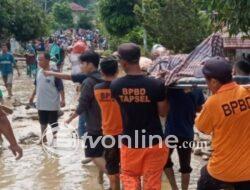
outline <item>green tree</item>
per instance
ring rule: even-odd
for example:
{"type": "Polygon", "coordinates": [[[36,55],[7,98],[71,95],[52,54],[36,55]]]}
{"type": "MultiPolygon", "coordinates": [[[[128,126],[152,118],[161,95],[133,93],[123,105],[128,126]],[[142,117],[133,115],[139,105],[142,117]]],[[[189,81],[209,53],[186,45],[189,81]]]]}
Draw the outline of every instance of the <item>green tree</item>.
{"type": "Polygon", "coordinates": [[[137,21],[136,16],[133,11],[135,3],[138,1],[134,0],[99,0],[99,11],[101,19],[102,23],[103,22],[106,29],[109,33],[109,34],[120,37],[125,35],[138,24],[137,21]]]}
{"type": "Polygon", "coordinates": [[[1,27],[0,30],[2,30],[8,23],[9,15],[7,9],[8,11],[8,5],[7,0],[3,0],[1,1],[0,12],[0,23],[1,27]]]}
{"type": "Polygon", "coordinates": [[[210,34],[211,30],[208,18],[203,14],[199,10],[192,1],[180,0],[142,0],[144,6],[140,5],[136,5],[135,11],[142,25],[147,31],[150,36],[154,39],[155,43],[160,43],[168,48],[176,52],[182,52],[184,53],[189,52],[195,48],[202,40],[210,34]]]}
{"type": "Polygon", "coordinates": [[[135,27],[127,34],[122,37],[112,36],[114,35],[105,34],[105,36],[108,36],[109,40],[110,49],[113,51],[116,51],[118,46],[123,43],[131,42],[135,43],[139,45],[142,45],[143,41],[143,31],[141,27],[135,27]]]}
{"type": "Polygon", "coordinates": [[[58,24],[54,27],[57,29],[64,29],[68,28],[73,27],[73,20],[72,11],[67,2],[63,2],[65,3],[55,3],[52,8],[52,13],[54,17],[55,21],[58,24]]]}
{"type": "Polygon", "coordinates": [[[11,14],[10,13],[11,8],[10,4],[7,0],[3,0],[1,1],[0,12],[0,39],[1,39],[5,38],[8,33],[8,30],[7,29],[9,28],[10,18],[11,14]]]}
{"type": "Polygon", "coordinates": [[[93,27],[93,20],[91,16],[85,14],[81,14],[77,25],[78,28],[89,29],[93,29],[94,25],[93,27]]]}
{"type": "Polygon", "coordinates": [[[72,2],[72,0],[32,0],[35,2],[38,4],[39,4],[39,5],[45,12],[50,13],[52,10],[53,5],[56,3],[72,2]]]}
{"type": "Polygon", "coordinates": [[[216,25],[217,30],[223,28],[221,27],[227,26],[228,30],[230,34],[237,34],[240,32],[242,32],[249,36],[250,36],[250,1],[248,0],[209,0],[211,1],[203,0],[196,0],[196,3],[200,5],[203,9],[210,13],[211,17],[216,25]]]}
{"type": "Polygon", "coordinates": [[[1,26],[1,30],[13,35],[18,41],[24,42],[40,37],[48,33],[48,28],[47,17],[37,4],[32,1],[34,0],[9,0],[4,3],[1,2],[1,9],[5,10],[5,12],[0,11],[4,15],[0,17],[1,26]]]}

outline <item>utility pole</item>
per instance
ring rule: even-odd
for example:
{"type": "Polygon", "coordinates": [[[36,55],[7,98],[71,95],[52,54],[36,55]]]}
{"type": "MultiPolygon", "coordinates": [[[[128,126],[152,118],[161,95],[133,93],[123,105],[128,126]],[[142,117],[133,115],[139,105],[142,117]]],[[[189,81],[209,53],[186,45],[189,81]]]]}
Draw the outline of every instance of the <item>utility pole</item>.
{"type": "MultiPolygon", "coordinates": [[[[143,26],[143,41],[144,49],[147,50],[148,50],[147,41],[147,32],[145,28],[143,26]]],[[[142,10],[143,16],[145,13],[145,9],[144,0],[142,0],[142,10]]]]}
{"type": "Polygon", "coordinates": [[[44,0],[44,11],[47,12],[47,0],[44,0]]]}

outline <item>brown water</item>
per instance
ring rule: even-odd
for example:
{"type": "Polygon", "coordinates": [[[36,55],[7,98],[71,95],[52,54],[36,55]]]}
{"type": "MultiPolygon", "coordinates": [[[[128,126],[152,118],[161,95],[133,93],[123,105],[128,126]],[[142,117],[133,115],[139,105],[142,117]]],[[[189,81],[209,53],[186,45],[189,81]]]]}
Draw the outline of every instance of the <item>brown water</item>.
{"type": "MultiPolygon", "coordinates": [[[[16,161],[9,150],[6,150],[7,144],[6,141],[0,155],[0,190],[14,190],[18,189],[31,190],[42,190],[46,189],[55,190],[81,190],[96,190],[107,189],[108,185],[108,181],[106,176],[104,176],[104,185],[98,184],[97,175],[97,170],[95,166],[91,164],[85,166],[80,163],[84,156],[83,148],[79,147],[70,157],[65,157],[57,159],[46,153],[41,146],[39,146],[34,143],[27,145],[21,145],[24,151],[24,155],[22,159],[18,161],[16,161]]],[[[37,120],[32,120],[30,116],[36,116],[36,110],[32,109],[27,111],[24,104],[27,103],[34,87],[33,85],[33,81],[26,76],[24,70],[22,70],[22,76],[19,78],[15,76],[14,83],[14,97],[21,105],[15,107],[13,116],[9,116],[10,120],[15,119],[11,122],[17,139],[28,134],[30,131],[40,136],[40,128],[37,120]]],[[[68,117],[71,109],[75,108],[77,98],[75,92],[75,86],[70,81],[65,83],[67,105],[64,116],[59,120],[62,121],[68,117]]],[[[192,166],[194,170],[191,177],[191,184],[190,189],[195,189],[198,177],[199,177],[199,169],[205,164],[199,157],[193,157],[192,166]]],[[[163,189],[169,189],[169,185],[166,181],[165,177],[163,177],[163,189]]],[[[2,85],[2,80],[0,86],[6,97],[6,93],[2,85]]],[[[177,181],[180,182],[180,176],[177,171],[177,181]]],[[[178,164],[178,159],[174,155],[174,161],[178,164]]],[[[11,104],[14,100],[5,102],[7,104],[11,104]]],[[[78,124],[76,120],[73,124],[74,125],[78,124]]],[[[178,170],[177,165],[174,170],[178,170]]]]}

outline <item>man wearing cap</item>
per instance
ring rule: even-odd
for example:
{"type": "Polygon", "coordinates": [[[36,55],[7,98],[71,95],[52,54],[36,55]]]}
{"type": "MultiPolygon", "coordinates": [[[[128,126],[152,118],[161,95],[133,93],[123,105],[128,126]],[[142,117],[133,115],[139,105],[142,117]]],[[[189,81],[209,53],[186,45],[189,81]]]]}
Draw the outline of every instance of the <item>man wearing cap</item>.
{"type": "Polygon", "coordinates": [[[210,159],[207,165],[201,169],[201,176],[198,182],[198,190],[218,190],[223,188],[227,185],[231,185],[237,190],[250,190],[250,184],[250,124],[249,120],[250,116],[250,91],[232,81],[232,68],[228,61],[220,57],[216,57],[210,59],[205,62],[202,72],[207,82],[208,88],[212,91],[213,95],[208,99],[204,105],[200,115],[196,119],[196,127],[202,132],[208,135],[212,135],[212,147],[213,151],[210,159]]]}
{"type": "Polygon", "coordinates": [[[139,63],[141,54],[140,49],[136,44],[130,43],[120,45],[118,52],[120,58],[120,62],[127,75],[112,82],[111,87],[112,96],[117,100],[121,110],[123,123],[123,134],[121,152],[121,179],[125,190],[134,190],[141,189],[141,183],[140,179],[143,175],[143,189],[148,189],[161,190],[161,177],[165,163],[166,163],[168,151],[167,148],[161,145],[163,137],[163,133],[159,116],[165,117],[167,113],[167,106],[165,94],[165,88],[164,84],[157,80],[146,77],[140,68],[139,63]],[[156,136],[160,137],[150,141],[150,136],[156,136]]]}
{"type": "Polygon", "coordinates": [[[74,44],[72,48],[72,52],[69,55],[69,59],[72,65],[72,73],[73,75],[81,73],[80,62],[79,58],[81,54],[83,54],[88,48],[85,42],[84,42],[80,40],[78,41],[74,44]]]}

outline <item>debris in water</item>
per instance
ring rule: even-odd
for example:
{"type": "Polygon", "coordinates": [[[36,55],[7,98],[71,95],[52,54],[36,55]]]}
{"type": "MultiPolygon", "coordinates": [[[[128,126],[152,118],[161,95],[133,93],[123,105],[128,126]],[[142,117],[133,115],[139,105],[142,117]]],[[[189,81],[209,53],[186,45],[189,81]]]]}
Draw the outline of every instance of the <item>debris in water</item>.
{"type": "Polygon", "coordinates": [[[19,107],[23,105],[22,104],[19,100],[15,99],[14,100],[14,101],[12,105],[15,107],[19,107]]]}
{"type": "Polygon", "coordinates": [[[25,145],[30,144],[34,144],[39,138],[40,137],[36,134],[32,132],[29,132],[28,134],[20,138],[19,139],[19,143],[22,144],[27,144],[25,145]]]}

